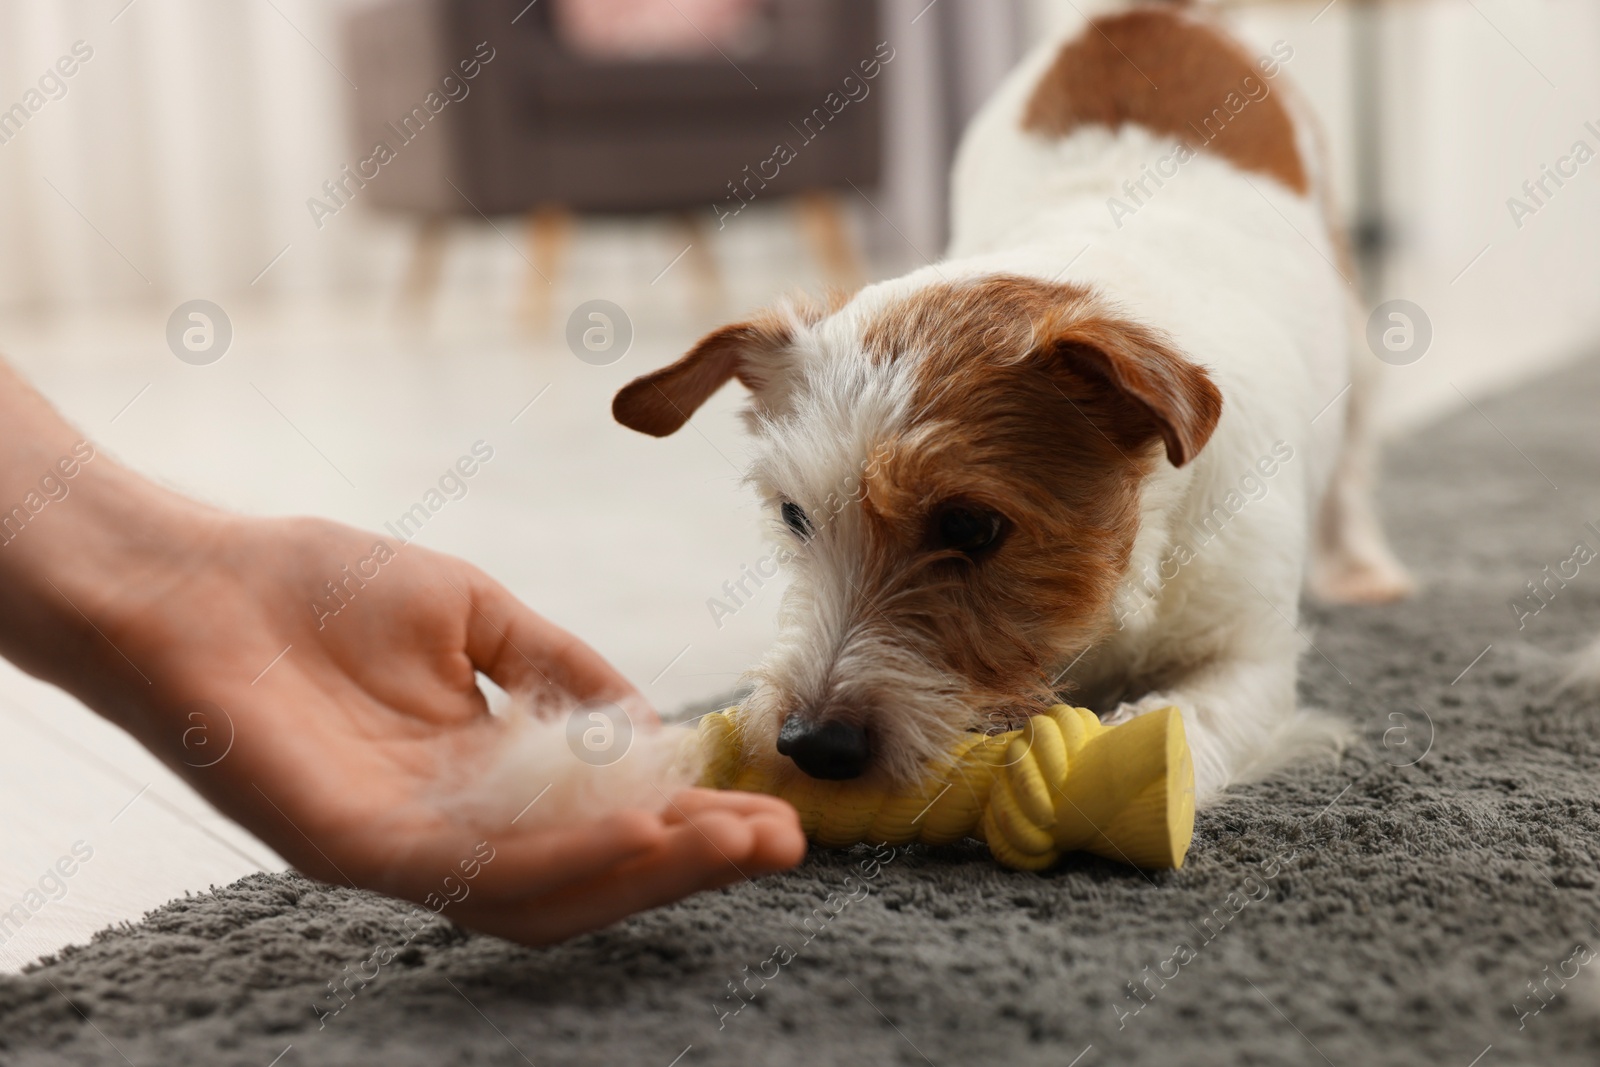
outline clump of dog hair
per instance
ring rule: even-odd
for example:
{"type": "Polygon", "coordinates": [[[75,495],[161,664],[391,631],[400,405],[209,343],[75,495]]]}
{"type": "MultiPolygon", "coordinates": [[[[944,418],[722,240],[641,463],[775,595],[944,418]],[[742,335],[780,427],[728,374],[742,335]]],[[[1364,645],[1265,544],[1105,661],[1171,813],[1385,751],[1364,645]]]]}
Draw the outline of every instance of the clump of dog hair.
{"type": "Polygon", "coordinates": [[[464,761],[450,785],[446,805],[485,830],[543,825],[556,826],[597,819],[620,810],[663,811],[675,793],[694,784],[700,776],[701,760],[694,730],[661,724],[643,699],[581,703],[567,695],[556,698],[517,694],[502,697],[493,708],[499,734],[489,761],[464,761]]]}

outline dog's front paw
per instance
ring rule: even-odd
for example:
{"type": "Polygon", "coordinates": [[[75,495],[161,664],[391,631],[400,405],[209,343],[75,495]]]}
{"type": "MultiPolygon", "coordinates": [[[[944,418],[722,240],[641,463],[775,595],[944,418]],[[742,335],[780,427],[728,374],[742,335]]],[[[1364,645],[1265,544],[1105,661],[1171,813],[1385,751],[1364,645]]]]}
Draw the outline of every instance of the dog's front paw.
{"type": "Polygon", "coordinates": [[[1122,703],[1110,714],[1101,716],[1102,723],[1107,726],[1115,726],[1147,713],[1173,706],[1178,702],[1164,693],[1151,693],[1136,701],[1122,703]]]}

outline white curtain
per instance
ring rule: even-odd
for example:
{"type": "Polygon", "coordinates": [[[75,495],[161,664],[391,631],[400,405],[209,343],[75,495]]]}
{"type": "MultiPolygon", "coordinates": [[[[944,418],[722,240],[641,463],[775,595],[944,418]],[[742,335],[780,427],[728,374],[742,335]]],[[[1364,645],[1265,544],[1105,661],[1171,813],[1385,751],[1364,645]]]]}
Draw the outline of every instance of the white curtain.
{"type": "Polygon", "coordinates": [[[0,0],[0,111],[11,109],[0,148],[0,306],[68,311],[136,300],[160,301],[245,292],[331,292],[370,274],[370,242],[355,239],[360,220],[315,230],[303,205],[345,160],[344,81],[337,28],[343,3],[312,0],[0,0]],[[82,59],[71,76],[56,80],[75,48],[82,59]]]}

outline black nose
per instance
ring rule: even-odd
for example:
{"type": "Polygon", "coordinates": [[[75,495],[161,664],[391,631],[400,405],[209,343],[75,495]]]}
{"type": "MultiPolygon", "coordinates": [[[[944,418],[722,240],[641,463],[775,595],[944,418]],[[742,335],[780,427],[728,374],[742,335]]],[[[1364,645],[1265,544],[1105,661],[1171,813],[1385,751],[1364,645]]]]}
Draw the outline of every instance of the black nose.
{"type": "Polygon", "coordinates": [[[785,720],[780,731],[777,747],[780,754],[787,756],[805,773],[813,778],[827,780],[844,780],[859,777],[866,768],[871,753],[865,730],[861,727],[837,720],[814,722],[804,720],[799,715],[791,714],[785,720]]]}

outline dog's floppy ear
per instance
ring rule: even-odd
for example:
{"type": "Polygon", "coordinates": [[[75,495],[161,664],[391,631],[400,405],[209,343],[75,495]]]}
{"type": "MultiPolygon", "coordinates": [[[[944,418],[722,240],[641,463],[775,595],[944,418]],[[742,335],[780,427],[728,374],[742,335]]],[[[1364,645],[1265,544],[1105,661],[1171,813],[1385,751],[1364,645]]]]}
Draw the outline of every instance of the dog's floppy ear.
{"type": "Polygon", "coordinates": [[[1205,369],[1182,355],[1165,336],[1154,330],[1126,320],[1093,316],[1073,321],[1052,332],[1036,352],[1077,375],[1102,384],[1126,401],[1128,414],[1141,425],[1129,426],[1130,436],[1135,439],[1157,433],[1164,442],[1167,458],[1177,468],[1191,461],[1211,437],[1222,412],[1223,397],[1205,369]]]}
{"type": "Polygon", "coordinates": [[[749,321],[724,326],[703,338],[682,358],[668,366],[634,380],[616,395],[612,408],[616,421],[632,429],[659,438],[679,430],[697,409],[733,377],[753,391],[761,390],[770,374],[773,360],[792,340],[792,328],[782,319],[773,315],[761,315],[749,321]]]}

